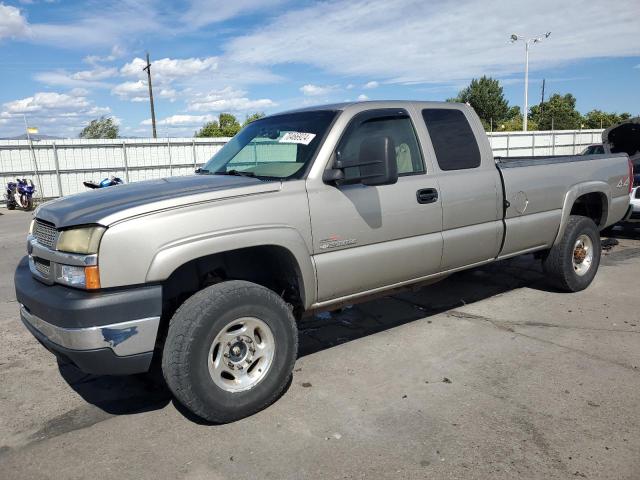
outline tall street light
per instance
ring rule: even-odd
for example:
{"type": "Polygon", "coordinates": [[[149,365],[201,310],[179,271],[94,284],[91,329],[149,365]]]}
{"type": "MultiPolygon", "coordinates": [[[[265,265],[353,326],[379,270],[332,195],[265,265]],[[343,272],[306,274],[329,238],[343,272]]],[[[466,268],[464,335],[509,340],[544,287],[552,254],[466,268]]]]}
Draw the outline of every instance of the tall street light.
{"type": "Polygon", "coordinates": [[[529,45],[539,43],[543,40],[551,35],[551,32],[547,32],[543,35],[536,37],[527,39],[519,34],[512,34],[510,38],[511,43],[514,43],[518,41],[523,41],[525,44],[525,75],[524,98],[523,121],[523,131],[527,131],[528,121],[528,76],[529,54],[529,45]]]}

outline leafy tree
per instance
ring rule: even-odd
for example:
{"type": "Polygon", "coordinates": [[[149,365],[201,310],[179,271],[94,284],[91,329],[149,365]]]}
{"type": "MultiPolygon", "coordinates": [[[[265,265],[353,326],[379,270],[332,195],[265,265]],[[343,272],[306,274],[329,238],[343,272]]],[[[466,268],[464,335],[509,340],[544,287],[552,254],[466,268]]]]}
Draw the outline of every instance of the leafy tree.
{"type": "Polygon", "coordinates": [[[241,127],[235,116],[229,113],[221,113],[219,116],[219,125],[221,136],[228,137],[232,137],[240,131],[241,127]]]}
{"type": "Polygon", "coordinates": [[[195,133],[195,137],[218,137],[222,136],[220,131],[220,127],[218,121],[214,120],[206,123],[200,130],[195,133]]]}
{"type": "Polygon", "coordinates": [[[266,115],[262,112],[257,112],[247,116],[242,126],[244,127],[245,126],[254,121],[262,118],[266,115]]]}
{"type": "Polygon", "coordinates": [[[79,137],[87,139],[113,139],[118,137],[119,133],[119,128],[112,118],[103,116],[93,120],[80,132],[79,137]]]}
{"type": "Polygon", "coordinates": [[[266,115],[260,111],[247,116],[244,122],[241,126],[235,116],[229,113],[221,113],[218,119],[206,123],[200,130],[195,133],[195,137],[232,137],[238,133],[240,129],[253,121],[264,117],[266,115]]]}
{"type": "Polygon", "coordinates": [[[484,76],[479,79],[473,79],[469,85],[460,91],[456,97],[446,100],[452,102],[469,103],[474,109],[480,118],[486,130],[488,130],[492,122],[494,127],[510,117],[510,110],[507,100],[504,98],[503,89],[498,80],[484,76]]]}
{"type": "MultiPolygon", "coordinates": [[[[513,108],[517,110],[506,120],[497,125],[494,125],[494,131],[522,131],[523,127],[523,117],[518,106],[513,108]]],[[[528,120],[528,130],[537,130],[537,124],[532,120],[528,120]]]]}
{"type": "Polygon", "coordinates": [[[582,121],[582,116],[576,109],[576,98],[571,94],[560,95],[556,93],[551,96],[548,101],[532,106],[530,110],[529,119],[537,124],[538,130],[551,130],[552,126],[556,130],[576,129],[581,127],[582,121]]]}
{"type": "Polygon", "coordinates": [[[584,127],[594,129],[607,128],[615,124],[628,119],[632,116],[628,113],[609,113],[594,109],[589,112],[584,116],[583,121],[584,127]]]}

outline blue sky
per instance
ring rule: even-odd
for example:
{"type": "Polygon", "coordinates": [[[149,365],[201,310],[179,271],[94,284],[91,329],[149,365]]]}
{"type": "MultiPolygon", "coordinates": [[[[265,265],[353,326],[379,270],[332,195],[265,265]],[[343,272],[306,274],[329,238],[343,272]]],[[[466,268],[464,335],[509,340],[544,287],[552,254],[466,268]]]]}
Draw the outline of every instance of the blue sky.
{"type": "Polygon", "coordinates": [[[501,79],[509,103],[522,106],[524,45],[508,43],[511,32],[532,37],[551,30],[551,37],[531,47],[529,103],[539,102],[541,79],[547,79],[547,94],[573,92],[583,113],[595,108],[640,114],[640,45],[637,19],[640,15],[640,0],[617,0],[614,8],[600,0],[539,0],[535,2],[512,0],[374,0],[321,2],[277,0],[188,0],[181,2],[138,0],[102,1],[46,0],[0,1],[0,137],[24,133],[23,114],[45,134],[75,137],[89,119],[102,115],[112,116],[119,122],[123,136],[150,136],[150,118],[143,58],[147,50],[151,53],[159,135],[189,136],[206,121],[216,118],[220,112],[232,112],[241,119],[255,111],[270,113],[307,105],[361,99],[414,99],[443,100],[454,95],[474,77],[489,75],[501,79]]]}

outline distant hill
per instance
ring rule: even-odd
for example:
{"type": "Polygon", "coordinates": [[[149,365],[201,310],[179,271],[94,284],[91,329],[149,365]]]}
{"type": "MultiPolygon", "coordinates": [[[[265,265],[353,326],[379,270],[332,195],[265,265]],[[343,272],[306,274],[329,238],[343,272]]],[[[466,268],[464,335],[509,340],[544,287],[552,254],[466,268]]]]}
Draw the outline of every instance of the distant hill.
{"type": "MultiPolygon", "coordinates": [[[[65,137],[61,137],[41,134],[33,134],[29,136],[34,140],[53,140],[62,139],[65,137]]],[[[0,140],[28,140],[27,133],[16,136],[10,137],[0,137],[0,140]]]]}

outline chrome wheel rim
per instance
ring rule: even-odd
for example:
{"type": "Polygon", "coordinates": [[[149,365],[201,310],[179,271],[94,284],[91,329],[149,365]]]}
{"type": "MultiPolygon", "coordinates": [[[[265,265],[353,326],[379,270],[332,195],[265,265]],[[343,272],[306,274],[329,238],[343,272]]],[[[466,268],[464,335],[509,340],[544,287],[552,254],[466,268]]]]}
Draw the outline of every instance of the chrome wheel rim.
{"type": "Polygon", "coordinates": [[[590,237],[582,233],[577,239],[574,245],[572,260],[574,270],[577,275],[582,276],[586,274],[590,269],[592,265],[594,256],[593,243],[590,237]]]}
{"type": "Polygon", "coordinates": [[[222,389],[228,392],[239,392],[253,388],[265,377],[270,368],[273,361],[275,350],[275,342],[273,334],[269,326],[263,321],[254,317],[242,317],[227,324],[216,336],[209,350],[208,361],[208,369],[214,383],[222,389]]]}

